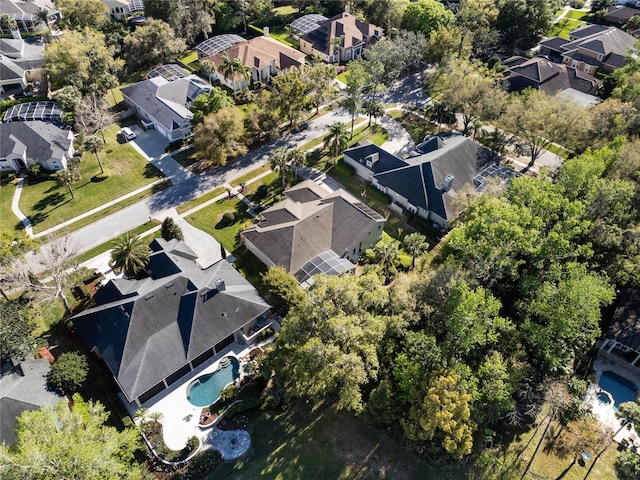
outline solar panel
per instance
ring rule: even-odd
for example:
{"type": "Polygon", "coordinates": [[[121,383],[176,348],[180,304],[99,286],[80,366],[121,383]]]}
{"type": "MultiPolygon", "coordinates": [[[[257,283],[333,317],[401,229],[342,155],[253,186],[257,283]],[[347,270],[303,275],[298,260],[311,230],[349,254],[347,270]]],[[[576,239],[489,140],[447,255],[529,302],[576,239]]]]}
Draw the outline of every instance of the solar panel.
{"type": "Polygon", "coordinates": [[[212,56],[231,48],[234,44],[246,41],[243,38],[235,34],[224,34],[212,37],[199,44],[196,48],[199,58],[202,58],[212,56]]]}
{"type": "Polygon", "coordinates": [[[309,14],[301,17],[293,21],[290,25],[291,31],[300,34],[305,34],[318,28],[319,24],[326,20],[328,18],[318,14],[309,14]]]}
{"type": "Polygon", "coordinates": [[[16,105],[8,109],[3,120],[5,122],[39,120],[62,120],[63,113],[58,107],[56,102],[32,102],[16,105]]]}
{"type": "Polygon", "coordinates": [[[172,81],[178,79],[183,78],[189,75],[187,71],[175,64],[166,64],[168,65],[163,65],[156,68],[147,73],[147,78],[152,78],[160,76],[164,78],[168,81],[172,81]]]}

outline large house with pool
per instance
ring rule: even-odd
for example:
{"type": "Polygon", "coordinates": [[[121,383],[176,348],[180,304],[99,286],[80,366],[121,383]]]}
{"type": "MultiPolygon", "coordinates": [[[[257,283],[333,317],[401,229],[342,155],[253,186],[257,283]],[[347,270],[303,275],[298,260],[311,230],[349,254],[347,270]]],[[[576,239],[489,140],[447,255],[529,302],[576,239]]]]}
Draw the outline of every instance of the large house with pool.
{"type": "Polygon", "coordinates": [[[198,263],[198,257],[184,241],[155,239],[150,245],[152,253],[147,268],[148,277],[141,279],[113,279],[98,290],[94,296],[95,306],[73,317],[74,326],[90,350],[105,362],[127,400],[140,406],[180,380],[206,361],[223,355],[223,351],[235,342],[249,345],[253,343],[260,331],[268,326],[271,307],[248,281],[238,273],[226,259],[220,259],[211,265],[198,263]]]}

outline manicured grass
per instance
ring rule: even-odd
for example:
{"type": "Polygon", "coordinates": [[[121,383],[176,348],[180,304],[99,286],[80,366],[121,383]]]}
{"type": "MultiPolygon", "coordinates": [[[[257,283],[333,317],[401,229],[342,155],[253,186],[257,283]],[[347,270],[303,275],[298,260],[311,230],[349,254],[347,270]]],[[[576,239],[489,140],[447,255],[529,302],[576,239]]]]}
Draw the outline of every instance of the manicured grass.
{"type": "Polygon", "coordinates": [[[223,199],[196,212],[184,218],[192,225],[208,233],[216,239],[226,250],[231,252],[241,246],[237,235],[240,231],[251,223],[251,217],[247,212],[246,205],[239,199],[234,198],[230,199],[223,199]],[[226,226],[221,223],[222,217],[226,212],[232,212],[235,216],[235,221],[232,225],[226,226]]]}
{"type": "Polygon", "coordinates": [[[386,113],[403,126],[409,133],[416,144],[421,144],[425,136],[435,134],[438,129],[436,125],[410,112],[399,110],[396,110],[386,113]]]}
{"type": "MultiPolygon", "coordinates": [[[[214,203],[184,218],[194,226],[210,234],[220,243],[224,246],[227,251],[232,252],[239,248],[241,244],[238,233],[247,226],[251,224],[252,218],[247,212],[247,205],[240,200],[236,198],[227,199],[225,198],[214,203]],[[235,216],[235,222],[231,225],[225,225],[220,223],[225,212],[232,212],[235,216]]],[[[274,172],[255,182],[247,185],[244,195],[251,198],[260,185],[264,184],[269,185],[278,181],[278,174],[274,172]]]]}
{"type": "Polygon", "coordinates": [[[565,16],[565,18],[568,18],[578,20],[582,19],[584,16],[588,15],[588,12],[579,10],[572,9],[570,10],[569,10],[565,16]]]}
{"type": "Polygon", "coordinates": [[[51,178],[25,186],[20,199],[20,208],[30,219],[34,227],[34,233],[40,232],[150,183],[162,177],[161,173],[137,153],[129,144],[119,144],[116,136],[119,126],[114,124],[105,130],[106,144],[105,148],[100,154],[105,170],[110,175],[106,178],[99,176],[100,172],[95,156],[92,152],[85,152],[82,158],[80,167],[81,179],[72,186],[76,198],[72,199],[66,187],[61,187],[51,178]]]}
{"type": "Polygon", "coordinates": [[[177,212],[181,214],[190,210],[212,199],[225,192],[224,187],[218,187],[213,190],[195,199],[185,203],[176,208],[177,212]]]}
{"type": "Polygon", "coordinates": [[[299,50],[299,42],[289,37],[289,33],[284,25],[280,26],[270,28],[269,35],[275,39],[286,45],[299,50]]]}
{"type": "Polygon", "coordinates": [[[11,210],[11,205],[15,190],[15,186],[11,184],[5,184],[0,187],[0,233],[7,233],[12,237],[17,234],[16,227],[19,223],[18,218],[14,216],[11,210]]]}
{"type": "Polygon", "coordinates": [[[253,170],[252,170],[246,174],[241,176],[234,179],[229,182],[232,186],[238,186],[263,173],[271,169],[270,164],[266,164],[253,170]]]}
{"type": "MultiPolygon", "coordinates": [[[[93,258],[111,249],[113,240],[112,239],[87,251],[75,257],[75,263],[80,264],[93,258]]],[[[161,222],[155,220],[145,223],[129,231],[136,235],[140,235],[145,232],[161,224],[161,222]]],[[[161,236],[160,230],[154,236],[154,238],[160,238],[161,236]]]]}
{"type": "Polygon", "coordinates": [[[157,193],[170,186],[169,181],[155,186],[117,203],[103,209],[65,227],[65,231],[68,232],[74,231],[91,224],[97,221],[143,200],[157,193]]]}
{"type": "Polygon", "coordinates": [[[196,50],[194,50],[186,52],[185,56],[182,57],[178,59],[181,63],[188,64],[198,60],[198,54],[196,50]]]}
{"type": "Polygon", "coordinates": [[[560,21],[553,25],[548,34],[550,36],[555,36],[563,38],[569,40],[569,32],[581,26],[586,25],[586,22],[578,20],[568,18],[564,18],[560,20],[560,21]]]}
{"type": "Polygon", "coordinates": [[[223,478],[231,480],[268,478],[281,480],[324,479],[366,479],[381,478],[390,479],[451,480],[464,478],[464,472],[461,467],[435,467],[420,459],[419,455],[407,448],[404,442],[391,438],[367,425],[362,419],[350,413],[330,407],[322,406],[314,409],[302,403],[284,412],[250,412],[252,445],[246,457],[233,462],[226,462],[210,473],[209,480],[223,478]]]}
{"type": "Polygon", "coordinates": [[[272,11],[274,15],[281,16],[287,15],[299,12],[299,9],[293,7],[293,6],[289,5],[285,5],[285,6],[276,7],[272,11]]]}

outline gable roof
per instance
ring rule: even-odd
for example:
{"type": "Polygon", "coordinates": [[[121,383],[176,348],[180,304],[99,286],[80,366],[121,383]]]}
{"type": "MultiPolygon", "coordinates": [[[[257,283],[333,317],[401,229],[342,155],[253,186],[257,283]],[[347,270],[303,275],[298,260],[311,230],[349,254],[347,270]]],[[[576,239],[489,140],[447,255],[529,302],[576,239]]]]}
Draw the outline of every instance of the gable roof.
{"type": "Polygon", "coordinates": [[[262,212],[260,222],[244,230],[241,235],[259,250],[276,265],[282,266],[290,272],[294,274],[314,257],[328,250],[332,250],[338,255],[343,255],[346,249],[351,249],[356,238],[361,238],[373,229],[377,224],[384,222],[384,218],[340,189],[332,193],[325,190],[310,180],[306,180],[284,192],[286,196],[284,200],[262,212]]]}
{"type": "Polygon", "coordinates": [[[640,15],[640,9],[636,8],[617,6],[610,6],[604,19],[608,22],[613,23],[617,23],[621,25],[625,23],[636,15],[640,15]]]}
{"type": "MultiPolygon", "coordinates": [[[[380,185],[407,199],[412,205],[434,213],[446,220],[455,218],[461,211],[454,203],[456,190],[466,184],[474,185],[473,179],[476,174],[488,166],[496,163],[495,154],[469,138],[459,135],[442,133],[417,147],[425,153],[402,160],[396,157],[396,166],[387,169],[379,162],[374,163],[371,169],[373,178],[380,185]],[[451,175],[454,179],[451,189],[447,191],[443,188],[446,177],[451,175]]],[[[357,147],[345,151],[345,155],[366,166],[366,156],[363,156],[363,148],[357,147]]],[[[375,150],[381,159],[391,154],[374,145],[368,147],[368,151],[375,150]]],[[[392,162],[387,160],[384,165],[392,166],[392,162]]]]}
{"type": "Polygon", "coordinates": [[[96,348],[108,366],[126,397],[132,401],[239,329],[244,325],[269,310],[270,306],[259,294],[225,259],[203,270],[195,262],[196,254],[183,242],[175,240],[168,242],[156,238],[151,246],[153,252],[148,267],[151,271],[151,277],[140,280],[114,279],[93,296],[97,306],[72,317],[75,327],[89,348],[96,348]]]}
{"type": "Polygon", "coordinates": [[[25,74],[24,69],[11,59],[5,56],[1,56],[0,61],[0,78],[5,85],[12,81],[16,83],[24,80],[24,76],[25,74]]]}
{"type": "MultiPolygon", "coordinates": [[[[230,59],[238,58],[245,67],[261,69],[273,63],[277,69],[282,70],[292,67],[300,68],[304,64],[305,58],[305,54],[282,43],[268,36],[259,36],[240,43],[236,43],[226,50],[205,58],[210,61],[218,68],[224,63],[223,56],[228,55],[230,59]]],[[[236,73],[236,78],[240,75],[236,73]]]]}
{"type": "Polygon", "coordinates": [[[511,67],[504,72],[505,81],[508,82],[508,92],[521,91],[528,88],[540,89],[552,97],[561,91],[571,88],[589,94],[594,93],[603,86],[601,81],[584,72],[563,64],[554,63],[542,58],[536,57],[511,67]]]}
{"type": "Polygon", "coordinates": [[[22,156],[26,150],[28,158],[37,158],[42,160],[55,159],[60,159],[68,152],[72,142],[70,131],[50,122],[40,121],[20,121],[18,122],[0,123],[0,158],[8,157],[12,154],[22,156]]]}
{"type": "Polygon", "coordinates": [[[24,410],[35,410],[45,405],[53,405],[64,399],[62,395],[49,389],[47,385],[46,376],[50,368],[49,361],[45,358],[26,359],[17,366],[11,374],[0,377],[0,443],[5,442],[9,445],[17,440],[15,433],[17,422],[17,418],[24,410]]]}
{"type": "Polygon", "coordinates": [[[365,43],[374,38],[375,30],[379,33],[378,37],[382,37],[383,29],[372,24],[367,23],[346,12],[343,12],[333,17],[318,23],[318,27],[304,34],[301,38],[306,41],[312,44],[314,49],[329,55],[331,54],[330,50],[333,45],[331,40],[334,38],[342,37],[340,46],[344,48],[349,48],[362,43],[365,43]]]}
{"type": "Polygon", "coordinates": [[[132,102],[162,125],[166,130],[171,131],[179,129],[181,123],[194,117],[192,113],[187,106],[200,94],[210,91],[212,87],[194,74],[179,78],[169,80],[160,75],[128,86],[121,89],[122,93],[132,102]]]}

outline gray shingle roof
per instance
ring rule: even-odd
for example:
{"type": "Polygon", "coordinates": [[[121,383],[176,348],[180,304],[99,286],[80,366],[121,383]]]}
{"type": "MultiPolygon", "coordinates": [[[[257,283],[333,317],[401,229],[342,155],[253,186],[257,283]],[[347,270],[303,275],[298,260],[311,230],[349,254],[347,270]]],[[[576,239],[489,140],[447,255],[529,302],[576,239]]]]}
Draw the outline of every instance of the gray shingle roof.
{"type": "Polygon", "coordinates": [[[180,124],[187,119],[191,119],[193,115],[187,107],[199,94],[211,90],[211,86],[195,75],[191,75],[170,81],[161,76],[154,77],[134,84],[121,89],[122,93],[132,102],[143,110],[169,131],[177,130],[180,124]]]}
{"type": "Polygon", "coordinates": [[[27,158],[37,158],[43,160],[47,160],[52,158],[61,159],[71,146],[72,139],[69,139],[69,130],[60,127],[50,122],[38,121],[23,121],[19,122],[0,123],[0,157],[6,157],[13,153],[20,155],[27,149],[27,158]]]}
{"type": "Polygon", "coordinates": [[[306,263],[314,257],[328,250],[332,250],[340,257],[355,244],[378,224],[384,222],[384,218],[360,203],[351,199],[341,190],[330,193],[311,181],[307,180],[286,191],[287,199],[262,212],[262,221],[242,231],[242,236],[257,248],[276,265],[282,266],[294,274],[306,263]]]}
{"type": "Polygon", "coordinates": [[[73,317],[73,323],[89,348],[96,348],[112,372],[126,397],[132,401],[258,316],[268,311],[270,306],[258,293],[225,259],[204,270],[197,266],[183,242],[156,240],[149,267],[153,275],[148,279],[111,281],[94,296],[97,306],[73,317]],[[215,282],[223,278],[225,288],[218,288],[215,282]]]}
{"type": "MultiPolygon", "coordinates": [[[[495,154],[470,139],[460,135],[440,134],[438,142],[424,142],[428,145],[441,147],[423,154],[403,160],[395,157],[395,167],[383,170],[380,165],[383,157],[387,159],[385,165],[392,165],[392,161],[388,160],[389,153],[376,146],[370,146],[368,151],[377,151],[381,160],[373,165],[374,170],[373,177],[379,184],[395,192],[405,198],[413,205],[435,213],[445,219],[455,218],[459,213],[459,208],[454,205],[456,190],[466,184],[473,185],[473,177],[484,168],[496,162],[495,154]],[[442,186],[447,175],[454,175],[454,182],[450,191],[444,193],[442,186]]],[[[351,157],[351,149],[344,153],[351,157]]]]}

